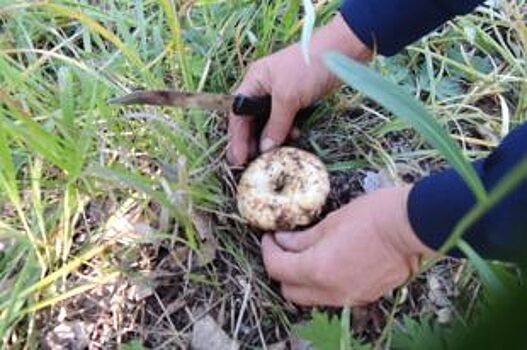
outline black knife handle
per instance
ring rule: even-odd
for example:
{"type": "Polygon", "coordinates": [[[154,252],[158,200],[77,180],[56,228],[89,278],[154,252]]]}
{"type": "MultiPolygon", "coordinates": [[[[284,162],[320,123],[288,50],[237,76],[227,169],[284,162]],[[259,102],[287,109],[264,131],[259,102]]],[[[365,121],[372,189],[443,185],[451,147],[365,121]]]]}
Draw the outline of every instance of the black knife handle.
{"type": "MultiPolygon", "coordinates": [[[[256,123],[255,128],[257,133],[262,131],[270,117],[272,104],[272,99],[270,95],[255,97],[251,97],[240,94],[237,94],[234,99],[232,109],[233,113],[240,116],[247,116],[254,117],[256,123]]],[[[295,117],[296,125],[300,124],[304,121],[315,111],[319,104],[315,104],[299,110],[295,117]]]]}

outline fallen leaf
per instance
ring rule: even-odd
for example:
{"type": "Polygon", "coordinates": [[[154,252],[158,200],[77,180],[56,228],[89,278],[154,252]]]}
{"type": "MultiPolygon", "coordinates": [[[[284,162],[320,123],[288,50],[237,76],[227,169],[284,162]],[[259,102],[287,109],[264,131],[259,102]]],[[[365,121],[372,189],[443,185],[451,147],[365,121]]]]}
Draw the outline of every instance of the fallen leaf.
{"type": "Polygon", "coordinates": [[[212,234],[212,221],[210,216],[206,212],[195,210],[192,215],[192,221],[197,232],[201,240],[203,241],[213,237],[212,234]]]}
{"type": "Polygon", "coordinates": [[[387,188],[395,186],[395,182],[391,175],[385,170],[378,171],[380,172],[367,171],[364,179],[363,180],[363,188],[366,193],[370,193],[382,188],[387,188]]]}
{"type": "Polygon", "coordinates": [[[435,306],[440,307],[446,307],[451,305],[452,303],[449,297],[449,293],[445,287],[445,282],[438,276],[434,274],[430,274],[428,277],[428,285],[429,287],[428,298],[435,306]]]}
{"type": "Polygon", "coordinates": [[[294,335],[290,337],[290,349],[293,350],[315,350],[314,348],[309,341],[303,340],[298,337],[294,335]]]}
{"type": "Polygon", "coordinates": [[[80,321],[74,321],[72,322],[65,322],[58,325],[46,334],[43,344],[42,343],[44,349],[57,350],[79,350],[87,348],[90,344],[90,340],[88,335],[91,331],[87,328],[93,328],[93,325],[88,325],[84,322],[80,321]]]}
{"type": "Polygon", "coordinates": [[[280,342],[268,345],[267,348],[269,350],[286,350],[287,348],[287,343],[286,341],[282,341],[280,342]]]}
{"type": "Polygon", "coordinates": [[[211,349],[220,350],[235,350],[239,349],[239,344],[228,336],[212,317],[207,315],[196,322],[194,325],[192,336],[191,347],[194,350],[207,350],[211,349]]]}
{"type": "Polygon", "coordinates": [[[439,309],[436,313],[438,323],[442,324],[446,324],[450,322],[452,317],[452,312],[451,308],[447,307],[439,309]]]}
{"type": "Polygon", "coordinates": [[[138,282],[133,284],[132,284],[130,288],[127,290],[127,297],[128,299],[136,302],[141,301],[151,296],[154,292],[154,287],[150,286],[145,283],[138,282]]]}
{"type": "Polygon", "coordinates": [[[216,256],[216,253],[219,247],[219,245],[215,239],[211,238],[201,244],[197,256],[197,266],[202,267],[207,265],[214,261],[216,256]]]}
{"type": "Polygon", "coordinates": [[[0,240],[0,254],[1,254],[5,251],[12,245],[13,241],[14,240],[0,240]]]}

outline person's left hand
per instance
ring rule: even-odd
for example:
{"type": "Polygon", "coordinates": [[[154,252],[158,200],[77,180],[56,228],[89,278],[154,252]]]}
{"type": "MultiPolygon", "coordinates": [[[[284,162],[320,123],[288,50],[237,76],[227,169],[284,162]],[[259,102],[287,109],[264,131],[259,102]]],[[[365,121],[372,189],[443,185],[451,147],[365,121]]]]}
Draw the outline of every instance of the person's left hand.
{"type": "Polygon", "coordinates": [[[280,282],[283,296],[287,299],[301,305],[351,306],[368,304],[376,300],[390,290],[404,283],[417,271],[422,258],[431,256],[435,253],[420,242],[409,224],[406,205],[410,187],[382,189],[359,198],[333,213],[315,226],[302,232],[280,232],[273,235],[268,234],[263,237],[262,248],[265,267],[269,275],[280,282]]]}

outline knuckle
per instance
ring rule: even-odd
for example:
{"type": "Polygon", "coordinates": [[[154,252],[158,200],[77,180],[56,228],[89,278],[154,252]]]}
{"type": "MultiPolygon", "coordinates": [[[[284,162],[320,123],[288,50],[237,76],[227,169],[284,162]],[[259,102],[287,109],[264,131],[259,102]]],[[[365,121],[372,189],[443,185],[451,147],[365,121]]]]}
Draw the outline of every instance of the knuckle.
{"type": "Polygon", "coordinates": [[[259,60],[250,64],[247,68],[247,70],[246,77],[255,78],[259,77],[264,69],[265,64],[263,60],[259,60]]]}
{"type": "Polygon", "coordinates": [[[261,94],[268,90],[270,83],[268,77],[266,73],[266,65],[264,59],[263,59],[250,64],[247,68],[243,79],[240,84],[236,89],[236,93],[246,94],[250,95],[257,94],[261,94]]]}
{"type": "Polygon", "coordinates": [[[281,104],[289,107],[290,108],[298,107],[300,104],[300,100],[299,96],[298,91],[292,88],[283,88],[283,87],[275,90],[273,96],[273,100],[281,104]]]}

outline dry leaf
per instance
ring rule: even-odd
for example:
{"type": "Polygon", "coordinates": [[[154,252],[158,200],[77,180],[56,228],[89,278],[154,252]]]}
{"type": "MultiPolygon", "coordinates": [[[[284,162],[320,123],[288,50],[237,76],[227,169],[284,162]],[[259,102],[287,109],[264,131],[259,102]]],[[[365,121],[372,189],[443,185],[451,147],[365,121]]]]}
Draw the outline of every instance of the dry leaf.
{"type": "Polygon", "coordinates": [[[448,290],[447,291],[441,278],[433,273],[428,276],[428,285],[430,289],[428,293],[428,298],[435,306],[440,307],[447,307],[452,304],[449,298],[448,290]]]}
{"type": "Polygon", "coordinates": [[[144,283],[136,282],[137,281],[132,281],[133,284],[131,286],[127,291],[127,297],[128,299],[136,302],[141,301],[151,296],[154,292],[154,288],[144,283]]]}
{"type": "Polygon", "coordinates": [[[378,171],[380,172],[367,171],[364,179],[363,180],[363,188],[366,193],[370,193],[382,188],[387,188],[395,186],[395,182],[391,175],[385,170],[378,171]]]}
{"type": "Polygon", "coordinates": [[[197,232],[199,236],[202,241],[206,240],[212,237],[212,221],[209,215],[205,212],[195,210],[192,215],[192,221],[197,232]]]}
{"type": "Polygon", "coordinates": [[[79,350],[87,348],[90,342],[88,334],[92,331],[87,328],[93,328],[93,325],[88,325],[81,321],[75,321],[71,322],[65,322],[58,325],[51,331],[47,333],[42,344],[45,349],[56,350],[79,350]]]}
{"type": "Polygon", "coordinates": [[[287,343],[286,341],[282,341],[277,343],[268,345],[267,348],[269,350],[286,350],[287,348],[287,343]]]}
{"type": "Polygon", "coordinates": [[[13,244],[13,240],[11,239],[0,239],[0,254],[1,254],[5,251],[13,244]]]}
{"type": "Polygon", "coordinates": [[[194,325],[191,344],[191,348],[194,350],[207,350],[211,349],[220,350],[239,350],[239,344],[228,336],[212,317],[207,315],[196,322],[194,325]]]}
{"type": "Polygon", "coordinates": [[[452,318],[452,312],[451,308],[447,307],[439,309],[436,313],[438,323],[442,324],[446,324],[450,322],[452,318]]]}
{"type": "Polygon", "coordinates": [[[292,335],[290,339],[290,349],[293,350],[315,350],[311,344],[307,341],[301,339],[294,335],[292,335]]]}
{"type": "Polygon", "coordinates": [[[200,245],[200,248],[197,255],[197,266],[202,267],[207,265],[214,261],[216,256],[216,253],[219,247],[219,245],[215,239],[211,238],[200,245]]]}

